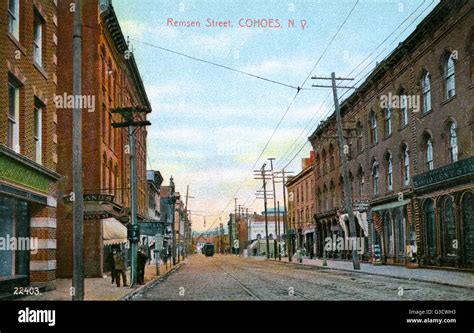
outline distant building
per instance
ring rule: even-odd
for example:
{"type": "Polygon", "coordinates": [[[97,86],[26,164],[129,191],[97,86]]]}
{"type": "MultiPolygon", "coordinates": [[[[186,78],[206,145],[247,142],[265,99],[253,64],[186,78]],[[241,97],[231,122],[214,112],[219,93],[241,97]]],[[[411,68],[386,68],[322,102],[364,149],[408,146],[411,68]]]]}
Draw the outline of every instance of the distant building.
{"type": "MultiPolygon", "coordinates": [[[[307,252],[311,254],[313,250],[314,238],[315,191],[315,186],[316,182],[313,167],[315,160],[315,156],[312,150],[309,158],[302,159],[302,171],[295,176],[291,177],[287,180],[286,185],[288,192],[288,233],[290,237],[290,245],[291,253],[294,253],[298,249],[306,248],[307,252]]],[[[334,160],[329,165],[334,168],[334,160]]]]}

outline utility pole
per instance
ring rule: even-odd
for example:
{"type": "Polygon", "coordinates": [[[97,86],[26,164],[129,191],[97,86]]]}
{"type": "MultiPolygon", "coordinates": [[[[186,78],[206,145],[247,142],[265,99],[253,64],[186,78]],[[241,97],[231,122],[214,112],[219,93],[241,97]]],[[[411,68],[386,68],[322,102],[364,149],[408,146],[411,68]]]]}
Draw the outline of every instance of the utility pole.
{"type": "MultiPolygon", "coordinates": [[[[84,300],[84,262],[83,241],[84,227],[83,223],[84,219],[83,187],[82,152],[82,111],[80,103],[75,103],[73,110],[72,129],[73,175],[73,194],[74,198],[73,205],[73,260],[72,299],[79,301],[84,300]]],[[[74,18],[73,49],[73,94],[76,102],[80,99],[78,97],[82,95],[82,4],[80,0],[76,0],[74,18]]]]}
{"type": "Polygon", "coordinates": [[[283,194],[283,203],[284,207],[283,218],[283,226],[285,237],[285,242],[286,242],[285,246],[288,257],[289,262],[291,262],[292,258],[290,242],[289,228],[288,224],[287,203],[286,181],[287,174],[288,175],[294,173],[292,172],[288,172],[284,169],[280,172],[276,172],[274,173],[279,174],[278,178],[281,178],[283,194]]]}
{"type": "Polygon", "coordinates": [[[175,190],[175,186],[173,176],[171,176],[170,179],[170,194],[171,212],[172,232],[173,236],[172,237],[172,260],[173,266],[176,265],[176,241],[175,214],[175,205],[176,201],[175,190]]]}
{"type": "MultiPolygon", "coordinates": [[[[254,178],[263,181],[263,192],[264,208],[265,228],[266,250],[266,256],[268,260],[270,257],[270,249],[268,233],[268,224],[267,203],[267,192],[266,188],[267,176],[266,164],[263,164],[262,168],[259,170],[255,170],[255,172],[258,173],[258,177],[254,178]]],[[[260,193],[257,193],[257,199],[259,194],[260,193]]]]}
{"type": "Polygon", "coordinates": [[[189,231],[188,229],[187,231],[189,221],[188,212],[188,199],[194,199],[194,197],[189,196],[189,185],[187,185],[187,188],[185,200],[185,245],[186,243],[185,248],[184,256],[186,259],[187,255],[187,245],[188,241],[186,235],[188,235],[189,231]]]}
{"type": "Polygon", "coordinates": [[[277,233],[276,212],[276,200],[275,181],[275,177],[274,172],[273,161],[275,161],[275,158],[269,158],[271,169],[273,191],[274,211],[275,232],[274,247],[274,258],[276,259],[279,244],[278,246],[277,242],[279,241],[277,237],[277,233]]]}
{"type": "MultiPolygon", "coordinates": [[[[356,235],[356,229],[352,201],[352,190],[349,175],[347,156],[349,147],[344,136],[343,131],[342,119],[339,101],[337,91],[338,88],[336,80],[352,81],[354,79],[348,78],[337,78],[333,71],[331,78],[317,77],[313,77],[313,79],[326,80],[331,80],[334,99],[335,111],[336,117],[340,156],[342,164],[342,169],[344,188],[344,193],[345,209],[348,215],[349,221],[350,233],[354,243],[356,235]]],[[[352,251],[353,266],[354,270],[360,270],[359,256],[356,247],[352,246],[353,250],[352,251]]],[[[313,87],[329,87],[327,86],[323,86],[313,85],[313,87]]],[[[353,89],[355,87],[338,87],[343,88],[353,89]]]]}
{"type": "Polygon", "coordinates": [[[278,256],[280,262],[282,257],[281,258],[280,240],[281,236],[280,229],[280,203],[278,200],[277,205],[277,225],[278,243],[278,256]]]}
{"type": "Polygon", "coordinates": [[[130,145],[127,150],[130,155],[130,165],[131,183],[130,187],[131,201],[131,220],[128,226],[128,237],[131,244],[131,276],[130,287],[133,288],[136,286],[138,274],[137,260],[138,246],[137,246],[140,239],[139,228],[137,217],[138,213],[137,176],[137,169],[136,136],[136,132],[139,128],[151,125],[149,121],[144,120],[135,121],[135,114],[140,114],[145,115],[151,112],[150,109],[137,107],[127,107],[123,108],[112,109],[110,113],[117,114],[121,114],[125,122],[111,124],[115,128],[128,128],[129,141],[130,145]]]}

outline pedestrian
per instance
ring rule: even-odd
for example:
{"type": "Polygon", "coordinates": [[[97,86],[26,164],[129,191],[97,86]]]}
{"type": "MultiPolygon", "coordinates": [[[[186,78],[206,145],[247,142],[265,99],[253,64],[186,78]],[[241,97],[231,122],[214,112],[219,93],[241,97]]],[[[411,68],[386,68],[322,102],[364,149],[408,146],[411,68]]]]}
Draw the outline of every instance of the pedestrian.
{"type": "Polygon", "coordinates": [[[119,286],[120,288],[120,278],[122,275],[123,284],[124,288],[127,284],[126,274],[125,267],[125,260],[121,250],[117,250],[113,257],[113,260],[115,268],[115,280],[118,288],[119,286]]]}
{"type": "Polygon", "coordinates": [[[144,279],[146,267],[146,264],[148,259],[148,255],[147,255],[143,246],[140,246],[137,255],[137,264],[138,268],[137,273],[137,283],[141,285],[145,284],[144,283],[144,279]]]}
{"type": "Polygon", "coordinates": [[[303,255],[301,249],[298,249],[296,252],[297,261],[300,263],[304,262],[303,261],[303,255]]]}
{"type": "Polygon", "coordinates": [[[114,255],[115,255],[117,251],[114,249],[113,248],[108,257],[108,260],[110,265],[111,273],[111,281],[112,285],[114,284],[116,276],[116,272],[114,260],[114,255]]]}

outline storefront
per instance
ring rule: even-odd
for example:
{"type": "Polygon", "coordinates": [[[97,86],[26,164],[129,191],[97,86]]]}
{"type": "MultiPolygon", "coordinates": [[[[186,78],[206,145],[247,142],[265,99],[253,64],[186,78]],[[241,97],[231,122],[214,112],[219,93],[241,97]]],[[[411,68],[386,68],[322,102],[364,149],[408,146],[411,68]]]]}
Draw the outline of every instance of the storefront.
{"type": "Polygon", "coordinates": [[[5,147],[0,145],[0,296],[11,293],[14,287],[31,286],[47,289],[55,289],[56,251],[56,210],[55,185],[60,176],[46,168],[5,147]]]}
{"type": "Polygon", "coordinates": [[[371,208],[372,222],[372,243],[371,245],[373,253],[377,253],[381,256],[377,260],[384,264],[407,264],[416,253],[415,249],[411,243],[414,239],[414,234],[415,230],[412,223],[409,223],[408,207],[412,204],[410,199],[406,199],[387,203],[375,206],[371,208]]]}
{"type": "Polygon", "coordinates": [[[418,239],[419,255],[420,264],[424,266],[442,266],[469,269],[474,269],[474,156],[431,171],[414,178],[414,184],[416,196],[415,203],[419,218],[417,221],[420,232],[418,239]]]}

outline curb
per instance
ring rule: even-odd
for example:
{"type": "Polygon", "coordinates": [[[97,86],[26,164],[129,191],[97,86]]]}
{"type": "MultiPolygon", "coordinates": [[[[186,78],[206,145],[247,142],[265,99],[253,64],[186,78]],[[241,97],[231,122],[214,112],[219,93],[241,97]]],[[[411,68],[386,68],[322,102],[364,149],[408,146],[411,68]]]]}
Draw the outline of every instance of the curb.
{"type": "Polygon", "coordinates": [[[133,297],[144,291],[154,287],[155,286],[180,268],[185,264],[185,261],[183,261],[178,264],[162,275],[158,276],[146,284],[142,286],[141,286],[128,294],[118,299],[118,301],[125,301],[132,300],[133,297]]]}
{"type": "Polygon", "coordinates": [[[340,268],[327,267],[315,265],[306,264],[302,263],[302,264],[291,262],[283,261],[276,261],[269,259],[265,259],[265,261],[283,264],[296,266],[300,265],[308,268],[332,270],[346,272],[364,274],[376,276],[386,277],[390,277],[395,279],[420,282],[431,283],[447,286],[462,288],[469,289],[474,289],[474,285],[472,286],[455,284],[447,282],[443,282],[430,280],[418,278],[411,278],[407,277],[395,276],[385,274],[369,272],[353,270],[351,270],[340,268]]]}

